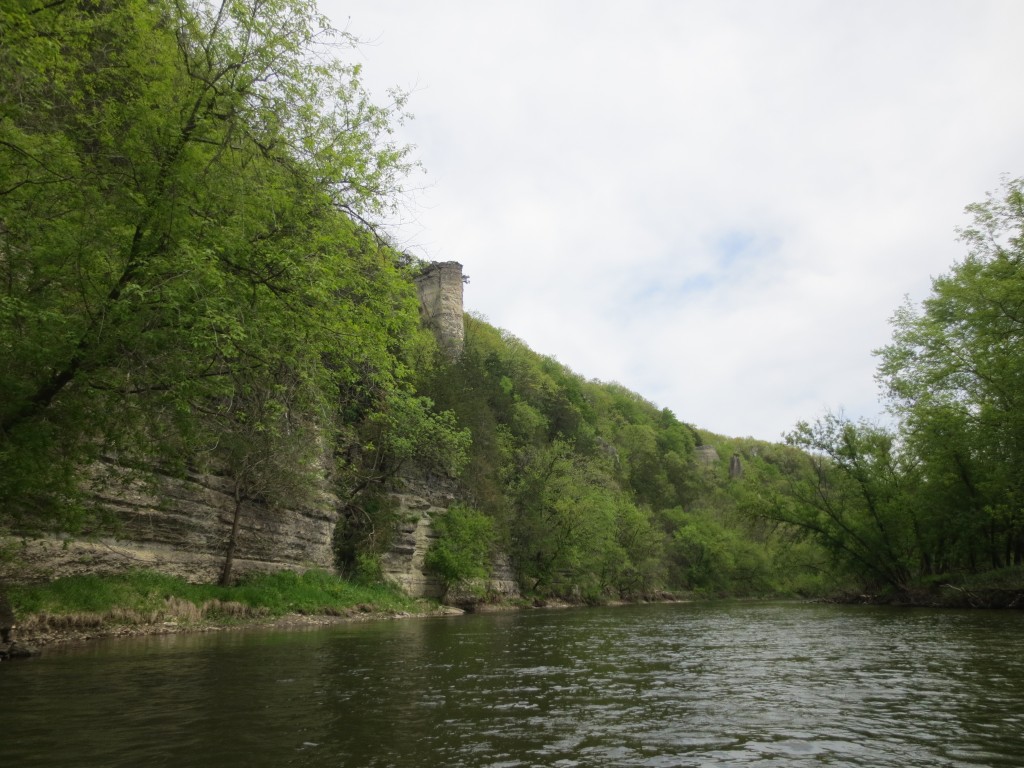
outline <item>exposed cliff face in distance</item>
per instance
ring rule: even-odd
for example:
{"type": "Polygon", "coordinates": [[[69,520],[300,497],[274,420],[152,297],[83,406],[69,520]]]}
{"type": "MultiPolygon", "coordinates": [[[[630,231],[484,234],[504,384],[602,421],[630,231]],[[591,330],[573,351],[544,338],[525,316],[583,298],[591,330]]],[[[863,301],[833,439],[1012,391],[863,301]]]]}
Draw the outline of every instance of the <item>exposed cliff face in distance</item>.
{"type": "Polygon", "coordinates": [[[436,538],[432,523],[433,516],[444,511],[451,502],[451,495],[438,493],[436,489],[420,486],[393,493],[391,497],[397,507],[398,521],[390,549],[381,559],[381,567],[385,580],[395,584],[410,596],[440,598],[443,593],[443,586],[437,578],[428,572],[425,566],[425,555],[436,538]]]}

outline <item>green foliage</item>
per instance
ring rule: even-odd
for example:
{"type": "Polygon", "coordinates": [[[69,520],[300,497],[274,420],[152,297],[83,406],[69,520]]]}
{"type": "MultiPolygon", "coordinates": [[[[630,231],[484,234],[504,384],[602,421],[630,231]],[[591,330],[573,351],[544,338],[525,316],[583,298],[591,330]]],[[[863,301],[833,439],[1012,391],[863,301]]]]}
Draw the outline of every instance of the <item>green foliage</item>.
{"type": "Polygon", "coordinates": [[[761,488],[742,499],[743,508],[753,517],[781,526],[780,530],[794,532],[792,552],[811,569],[820,558],[803,550],[809,540],[824,548],[831,560],[816,567],[835,575],[847,574],[866,589],[886,588],[900,593],[952,577],[1024,563],[1024,486],[1019,469],[1024,456],[1024,312],[1024,180],[1006,180],[1000,193],[968,208],[975,224],[960,233],[970,253],[947,274],[934,280],[932,295],[917,309],[908,303],[894,314],[892,343],[880,350],[879,381],[885,386],[897,427],[892,430],[830,414],[812,423],[800,423],[786,440],[800,451],[781,456],[776,477],[761,471],[761,488]]]}
{"type": "Polygon", "coordinates": [[[692,590],[705,593],[728,593],[734,591],[739,584],[745,584],[747,595],[767,591],[764,584],[767,571],[766,557],[763,551],[736,530],[706,516],[697,515],[690,518],[673,533],[671,548],[674,556],[682,570],[683,583],[692,590]]]}
{"type": "Polygon", "coordinates": [[[366,551],[358,552],[355,558],[355,565],[352,576],[352,580],[357,584],[366,585],[379,584],[383,583],[383,571],[379,555],[372,551],[366,551]]]}
{"type": "Polygon", "coordinates": [[[380,557],[390,545],[399,522],[397,505],[381,488],[375,488],[355,495],[343,508],[343,513],[334,531],[333,542],[336,564],[342,573],[362,583],[375,583],[381,576],[380,557]]]}
{"type": "Polygon", "coordinates": [[[40,585],[9,587],[9,596],[18,616],[42,613],[56,615],[83,613],[100,614],[115,612],[115,616],[133,614],[143,617],[166,610],[169,603],[175,600],[185,601],[199,607],[211,601],[238,603],[252,609],[251,615],[280,616],[289,613],[341,613],[358,605],[371,605],[381,611],[408,611],[414,602],[393,588],[380,586],[372,587],[347,582],[322,571],[308,571],[302,574],[287,572],[254,576],[233,587],[187,583],[178,578],[147,571],[136,571],[124,575],[110,576],[87,575],[64,578],[40,585]]]}
{"type": "Polygon", "coordinates": [[[899,589],[905,589],[914,573],[915,521],[907,485],[909,474],[894,449],[894,436],[888,431],[865,422],[855,423],[831,413],[813,424],[801,423],[787,438],[788,442],[805,452],[806,472],[790,474],[792,480],[784,498],[778,500],[772,512],[775,518],[806,530],[848,567],[869,581],[899,589]]]}
{"type": "Polygon", "coordinates": [[[458,475],[466,461],[470,434],[409,386],[412,367],[428,361],[433,342],[421,328],[410,260],[385,246],[372,227],[393,206],[411,164],[390,133],[404,117],[401,93],[389,107],[375,106],[359,82],[359,66],[342,61],[353,39],[330,28],[307,0],[226,0],[128,0],[116,3],[20,3],[0,10],[5,43],[0,51],[0,402],[0,531],[99,531],[104,521],[89,506],[89,484],[112,483],[101,467],[150,472],[156,492],[163,476],[195,469],[225,477],[234,498],[221,581],[230,583],[240,519],[247,501],[273,507],[308,504],[326,488],[335,491],[345,506],[337,544],[344,566],[366,582],[395,522],[380,487],[408,463],[437,474],[458,475]]]}
{"type": "Polygon", "coordinates": [[[490,517],[465,505],[457,504],[449,508],[446,513],[435,518],[434,525],[438,538],[426,555],[426,566],[441,578],[446,588],[484,578],[488,575],[495,541],[494,523],[490,517]]]}
{"type": "Polygon", "coordinates": [[[72,526],[81,468],[101,455],[116,455],[121,464],[161,461],[165,468],[203,461],[225,468],[245,496],[287,495],[314,484],[324,470],[316,449],[331,442],[338,417],[369,414],[401,388],[406,345],[417,338],[418,317],[414,291],[401,259],[380,244],[364,225],[391,205],[409,162],[388,136],[402,106],[375,107],[358,82],[358,68],[336,58],[349,39],[326,30],[310,2],[233,0],[214,7],[198,0],[129,0],[111,4],[21,3],[3,9],[5,43],[0,55],[0,351],[0,526],[22,530],[72,526]]]}
{"type": "MultiPolygon", "coordinates": [[[[666,588],[720,594],[763,594],[777,589],[788,594],[810,588],[823,557],[807,558],[808,568],[794,567],[792,529],[775,530],[750,512],[763,469],[781,446],[702,435],[673,415],[618,384],[585,380],[549,358],[533,353],[519,340],[473,316],[466,318],[466,348],[461,358],[420,373],[416,387],[473,434],[468,463],[460,481],[469,502],[493,521],[498,545],[511,555],[522,588],[530,594],[599,600],[651,596],[666,588]],[[726,463],[707,466],[695,457],[696,444],[716,443],[725,454],[740,453],[751,470],[741,478],[729,477],[726,463]],[[706,555],[694,546],[702,541],[709,546],[706,555]]],[[[813,543],[804,542],[802,548],[821,554],[813,543]]],[[[789,470],[775,467],[776,476],[789,470]]]]}
{"type": "Polygon", "coordinates": [[[351,475],[347,481],[353,488],[360,488],[370,483],[380,484],[397,473],[409,462],[442,475],[459,476],[467,461],[467,453],[472,440],[469,430],[458,426],[455,415],[450,411],[436,412],[430,398],[414,396],[405,390],[395,390],[364,422],[359,436],[362,455],[359,461],[349,464],[351,475]]]}
{"type": "Polygon", "coordinates": [[[616,491],[601,462],[574,453],[570,444],[561,440],[520,453],[518,469],[507,480],[514,513],[512,524],[512,554],[518,565],[521,579],[530,591],[546,594],[565,594],[575,590],[589,597],[600,593],[603,555],[614,542],[616,506],[616,491]]]}
{"type": "Polygon", "coordinates": [[[974,224],[959,233],[969,253],[946,274],[933,280],[932,293],[918,309],[906,304],[893,317],[893,342],[880,350],[879,379],[886,387],[892,412],[900,419],[900,431],[906,454],[915,458],[923,536],[920,555],[925,573],[993,568],[1024,562],[1024,480],[1019,470],[1024,456],[1024,187],[1024,179],[1005,179],[998,194],[990,194],[985,202],[968,206],[974,224]]]}

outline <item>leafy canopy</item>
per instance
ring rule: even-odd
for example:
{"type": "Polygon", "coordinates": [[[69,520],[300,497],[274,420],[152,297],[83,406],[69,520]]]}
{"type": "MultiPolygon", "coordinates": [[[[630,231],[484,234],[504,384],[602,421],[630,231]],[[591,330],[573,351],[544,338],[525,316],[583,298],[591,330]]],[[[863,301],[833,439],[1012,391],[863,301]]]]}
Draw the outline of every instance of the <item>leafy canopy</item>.
{"type": "MultiPolygon", "coordinates": [[[[80,467],[102,453],[175,465],[205,453],[242,467],[247,454],[268,456],[287,438],[310,447],[310,425],[330,426],[342,410],[365,414],[377,402],[406,393],[404,350],[417,331],[416,300],[403,263],[367,227],[398,200],[409,154],[389,138],[393,125],[402,118],[402,99],[387,107],[374,105],[359,82],[359,68],[337,57],[353,40],[330,28],[306,0],[124,0],[118,3],[25,1],[0,8],[4,42],[0,51],[0,524],[37,528],[52,520],[66,527],[80,467]]],[[[299,465],[317,468],[308,454],[299,465]]]]}

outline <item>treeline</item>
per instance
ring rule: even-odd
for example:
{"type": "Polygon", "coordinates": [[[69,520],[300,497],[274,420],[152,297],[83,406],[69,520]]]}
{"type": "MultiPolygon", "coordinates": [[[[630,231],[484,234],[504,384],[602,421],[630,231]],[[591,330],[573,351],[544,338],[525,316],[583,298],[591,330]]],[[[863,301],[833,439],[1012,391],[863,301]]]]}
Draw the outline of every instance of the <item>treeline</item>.
{"type": "MultiPolygon", "coordinates": [[[[459,519],[494,538],[513,558],[523,587],[530,592],[599,597],[648,594],[662,588],[719,594],[866,593],[908,596],[940,586],[971,585],[1017,601],[1024,591],[1024,367],[1024,180],[1005,179],[1000,190],[968,208],[974,223],[959,232],[968,254],[934,282],[931,295],[918,308],[906,303],[893,317],[893,341],[878,351],[878,374],[893,421],[891,427],[832,414],[796,426],[779,445],[707,435],[617,385],[585,380],[479,319],[468,319],[466,353],[457,364],[420,377],[420,389],[457,416],[474,437],[464,481],[474,509],[493,523],[489,529],[462,509],[459,519]]],[[[452,577],[455,546],[446,544],[444,566],[452,577]]],[[[452,543],[460,539],[454,523],[444,528],[452,543]]],[[[1002,604],[990,594],[980,604],[1002,604]]]]}
{"type": "Polygon", "coordinates": [[[866,584],[900,591],[977,574],[990,573],[989,584],[1021,590],[1020,566],[1024,563],[1024,340],[1024,179],[1004,179],[1000,190],[968,208],[973,223],[958,233],[968,252],[948,273],[933,280],[931,293],[919,308],[907,303],[893,315],[893,341],[878,351],[878,374],[895,427],[855,421],[833,414],[796,427],[787,442],[805,452],[811,471],[790,476],[798,481],[782,496],[761,495],[758,515],[804,530],[834,554],[836,561],[866,584]]]}

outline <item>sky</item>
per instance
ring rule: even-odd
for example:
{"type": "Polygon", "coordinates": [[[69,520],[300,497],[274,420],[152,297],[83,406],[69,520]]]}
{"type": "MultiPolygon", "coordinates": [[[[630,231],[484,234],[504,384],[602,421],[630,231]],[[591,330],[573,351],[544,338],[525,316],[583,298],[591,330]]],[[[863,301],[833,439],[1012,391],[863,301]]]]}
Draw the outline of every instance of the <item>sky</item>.
{"type": "Polygon", "coordinates": [[[460,261],[469,280],[464,307],[588,379],[618,382],[689,423],[722,435],[778,441],[799,422],[839,411],[852,418],[886,420],[873,351],[891,341],[890,317],[906,298],[917,304],[929,294],[931,282],[966,254],[955,228],[969,224],[964,207],[998,188],[1003,175],[1024,176],[1023,3],[1013,0],[641,0],[633,2],[434,0],[319,0],[332,23],[363,41],[346,55],[363,66],[362,81],[381,104],[393,86],[408,91],[410,119],[395,134],[424,168],[408,178],[401,212],[388,226],[399,247],[429,261],[460,261]]]}

